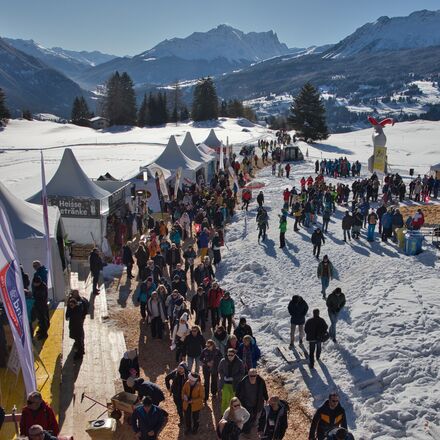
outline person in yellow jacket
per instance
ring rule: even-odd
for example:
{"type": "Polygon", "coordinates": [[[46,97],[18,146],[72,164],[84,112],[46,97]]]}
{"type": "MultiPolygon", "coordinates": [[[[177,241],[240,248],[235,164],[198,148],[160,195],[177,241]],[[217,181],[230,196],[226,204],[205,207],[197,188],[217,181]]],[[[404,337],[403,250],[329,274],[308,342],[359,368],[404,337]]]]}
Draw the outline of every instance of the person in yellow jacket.
{"type": "Polygon", "coordinates": [[[198,373],[190,373],[187,380],[182,389],[182,393],[183,409],[185,417],[185,434],[193,433],[193,434],[197,433],[199,426],[199,416],[200,412],[203,407],[203,401],[204,391],[200,381],[200,377],[198,373]]]}

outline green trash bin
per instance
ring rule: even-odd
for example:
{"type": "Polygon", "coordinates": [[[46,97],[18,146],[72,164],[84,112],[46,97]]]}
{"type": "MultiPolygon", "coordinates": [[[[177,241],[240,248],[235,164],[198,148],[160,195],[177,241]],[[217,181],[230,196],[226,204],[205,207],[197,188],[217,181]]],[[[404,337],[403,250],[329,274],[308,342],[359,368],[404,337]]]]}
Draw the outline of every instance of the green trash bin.
{"type": "Polygon", "coordinates": [[[401,228],[397,228],[396,230],[396,234],[398,242],[399,248],[403,250],[405,249],[405,235],[407,231],[407,229],[403,227],[401,228]]]}

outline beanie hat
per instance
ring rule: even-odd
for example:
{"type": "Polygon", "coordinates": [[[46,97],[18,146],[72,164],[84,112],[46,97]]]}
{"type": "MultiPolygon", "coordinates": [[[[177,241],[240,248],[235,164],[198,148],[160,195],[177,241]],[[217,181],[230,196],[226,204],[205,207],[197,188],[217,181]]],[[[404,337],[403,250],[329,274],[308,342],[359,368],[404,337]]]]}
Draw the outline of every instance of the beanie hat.
{"type": "Polygon", "coordinates": [[[184,320],[186,323],[188,320],[188,315],[185,311],[185,314],[184,312],[180,318],[180,320],[184,320]]]}

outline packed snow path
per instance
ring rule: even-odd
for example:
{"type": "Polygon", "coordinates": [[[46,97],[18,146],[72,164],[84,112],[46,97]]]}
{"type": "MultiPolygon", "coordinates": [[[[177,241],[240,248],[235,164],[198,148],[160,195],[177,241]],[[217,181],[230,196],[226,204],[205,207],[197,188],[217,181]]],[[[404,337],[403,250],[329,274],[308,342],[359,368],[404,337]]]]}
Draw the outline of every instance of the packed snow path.
{"type": "MultiPolygon", "coordinates": [[[[276,346],[290,344],[290,317],[286,308],[293,294],[302,295],[309,305],[308,318],[314,308],[320,308],[322,317],[329,323],[325,302],[322,298],[320,281],[317,277],[318,260],[313,256],[310,238],[313,227],[293,232],[293,218],[289,217],[285,249],[279,249],[279,235],[278,222],[283,202],[282,193],[285,188],[294,185],[300,189],[299,181],[302,176],[314,175],[312,162],[294,164],[290,179],[272,176],[270,167],[261,171],[256,180],[265,183],[264,193],[269,217],[268,237],[265,242],[257,243],[255,190],[249,212],[237,211],[237,220],[228,226],[222,264],[218,274],[223,288],[230,290],[236,302],[238,313],[248,317],[256,335],[269,370],[283,372],[287,378],[287,385],[295,391],[307,386],[314,399],[313,403],[316,408],[326,399],[329,390],[337,388],[356,439],[424,439],[431,438],[427,431],[431,425],[439,425],[440,397],[439,367],[440,345],[440,285],[438,256],[433,246],[426,246],[424,252],[417,256],[405,256],[392,241],[384,245],[377,236],[374,244],[366,241],[364,228],[361,240],[344,243],[340,220],[345,209],[338,207],[332,218],[321,255],[327,254],[333,263],[337,273],[337,279],[331,281],[327,294],[337,287],[341,287],[348,301],[340,316],[337,327],[337,345],[330,341],[323,345],[322,362],[316,363],[315,370],[310,370],[302,350],[295,344],[302,361],[287,365],[276,346]]],[[[353,179],[346,179],[344,183],[351,183],[353,179]]]]}

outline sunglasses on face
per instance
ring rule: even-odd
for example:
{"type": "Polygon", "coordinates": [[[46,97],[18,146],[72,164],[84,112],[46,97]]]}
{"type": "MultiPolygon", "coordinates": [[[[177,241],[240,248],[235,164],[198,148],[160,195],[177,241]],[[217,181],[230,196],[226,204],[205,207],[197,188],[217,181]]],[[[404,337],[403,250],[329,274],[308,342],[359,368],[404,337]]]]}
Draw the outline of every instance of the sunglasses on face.
{"type": "Polygon", "coordinates": [[[250,378],[255,378],[258,376],[256,375],[249,375],[250,378]]]}
{"type": "Polygon", "coordinates": [[[238,408],[242,405],[238,404],[236,404],[232,406],[234,407],[232,408],[238,408]]]}

